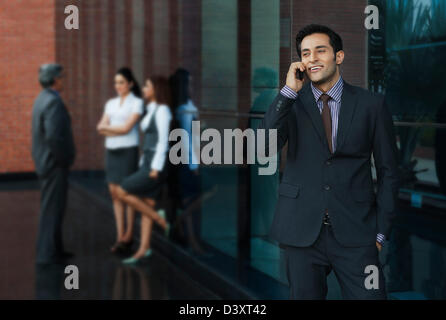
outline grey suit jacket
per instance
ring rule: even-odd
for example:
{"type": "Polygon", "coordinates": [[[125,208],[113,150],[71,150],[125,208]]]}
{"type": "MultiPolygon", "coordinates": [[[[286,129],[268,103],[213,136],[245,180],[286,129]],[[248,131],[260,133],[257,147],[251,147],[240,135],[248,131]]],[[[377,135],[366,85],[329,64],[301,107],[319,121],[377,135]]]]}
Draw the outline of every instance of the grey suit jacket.
{"type": "Polygon", "coordinates": [[[373,94],[363,89],[344,82],[344,87],[341,102],[337,139],[337,148],[334,154],[330,153],[324,130],[322,119],[309,83],[305,83],[296,100],[287,98],[279,93],[267,111],[259,128],[278,130],[278,151],[288,142],[287,161],[278,190],[279,195],[275,213],[270,232],[270,236],[282,244],[297,246],[310,246],[315,242],[321,229],[323,217],[326,209],[330,215],[334,235],[341,245],[350,246],[374,245],[377,233],[381,233],[388,237],[391,229],[391,222],[396,213],[398,185],[397,168],[397,150],[391,115],[386,106],[383,96],[373,94]],[[372,151],[377,171],[378,189],[375,195],[371,171],[371,157],[372,151]]]}
{"type": "Polygon", "coordinates": [[[32,155],[38,176],[45,177],[54,167],[69,167],[73,164],[75,157],[75,147],[73,139],[70,116],[61,98],[53,91],[49,89],[43,89],[35,100],[32,112],[32,155]]]}

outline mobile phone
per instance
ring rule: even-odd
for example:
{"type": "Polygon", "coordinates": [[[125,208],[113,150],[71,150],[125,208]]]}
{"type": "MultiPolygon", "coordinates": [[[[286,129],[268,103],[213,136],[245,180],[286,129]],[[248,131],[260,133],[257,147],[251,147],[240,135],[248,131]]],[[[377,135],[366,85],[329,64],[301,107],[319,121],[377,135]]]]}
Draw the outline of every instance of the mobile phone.
{"type": "Polygon", "coordinates": [[[304,72],[300,71],[300,69],[297,69],[296,72],[296,78],[300,80],[303,80],[304,78],[304,72]]]}

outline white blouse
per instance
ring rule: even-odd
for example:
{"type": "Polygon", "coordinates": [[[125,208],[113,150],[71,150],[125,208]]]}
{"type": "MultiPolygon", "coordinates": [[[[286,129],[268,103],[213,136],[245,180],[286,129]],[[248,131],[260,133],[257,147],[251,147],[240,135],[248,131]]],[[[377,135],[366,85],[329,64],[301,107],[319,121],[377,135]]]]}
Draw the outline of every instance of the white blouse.
{"type": "MultiPolygon", "coordinates": [[[[147,105],[147,112],[145,116],[142,120],[140,124],[141,130],[144,131],[146,130],[148,126],[156,108],[158,108],[155,119],[158,133],[158,139],[154,156],[151,162],[151,168],[160,172],[163,168],[169,147],[169,141],[168,139],[169,135],[170,123],[172,119],[172,115],[168,106],[164,104],[157,104],[156,102],[152,102],[147,105]]],[[[140,163],[142,165],[142,157],[140,163]]]]}
{"type": "MultiPolygon", "coordinates": [[[[134,113],[141,115],[143,111],[143,100],[130,92],[125,98],[121,106],[120,103],[121,97],[116,97],[108,100],[105,106],[105,114],[109,116],[111,126],[120,126],[125,124],[134,113]]],[[[130,147],[139,146],[139,137],[137,125],[136,125],[126,134],[115,136],[107,136],[105,139],[105,147],[108,149],[113,149],[130,147]]]]}

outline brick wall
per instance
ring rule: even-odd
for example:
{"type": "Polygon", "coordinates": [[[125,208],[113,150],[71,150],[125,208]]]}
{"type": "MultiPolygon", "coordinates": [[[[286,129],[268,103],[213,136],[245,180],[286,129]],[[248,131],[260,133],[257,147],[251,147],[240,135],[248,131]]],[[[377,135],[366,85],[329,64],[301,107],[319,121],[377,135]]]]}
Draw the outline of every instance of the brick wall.
{"type": "Polygon", "coordinates": [[[0,94],[0,173],[33,171],[34,167],[31,158],[31,141],[30,137],[31,125],[31,112],[33,101],[40,89],[36,75],[40,64],[55,60],[55,43],[54,24],[55,14],[53,1],[43,0],[30,0],[28,1],[0,1],[0,73],[1,77],[0,94]]]}
{"type": "Polygon", "coordinates": [[[104,146],[104,139],[95,132],[96,125],[102,114],[105,102],[115,95],[113,84],[114,73],[119,67],[126,66],[131,67],[141,87],[146,77],[152,74],[162,74],[168,77],[179,65],[180,56],[178,32],[179,0],[93,0],[89,1],[71,0],[61,0],[56,2],[56,59],[67,68],[67,89],[62,95],[72,115],[73,127],[78,153],[74,170],[99,170],[103,168],[104,146]],[[66,30],[63,26],[65,16],[63,10],[67,4],[74,4],[80,8],[80,30],[66,30]],[[155,11],[158,15],[154,16],[155,11]]]}
{"type": "MultiPolygon", "coordinates": [[[[73,120],[73,127],[78,153],[74,170],[102,170],[104,156],[103,137],[97,135],[95,128],[107,100],[115,95],[113,87],[113,77],[116,70],[123,65],[131,67],[140,83],[149,75],[159,73],[169,76],[179,65],[189,70],[193,78],[193,100],[200,107],[202,95],[202,32],[201,15],[202,0],[87,0],[29,0],[25,1],[0,1],[0,73],[3,77],[0,98],[0,173],[15,172],[26,172],[34,170],[30,155],[30,120],[32,103],[40,88],[37,81],[37,69],[40,64],[50,61],[57,61],[66,68],[66,89],[62,94],[73,120]],[[64,26],[64,7],[71,4],[78,6],[80,13],[80,30],[66,30],[64,26]]],[[[365,86],[366,56],[366,33],[363,27],[365,0],[280,0],[280,18],[291,17],[292,25],[290,44],[294,48],[294,37],[299,28],[309,23],[320,23],[327,24],[340,33],[344,40],[346,56],[343,73],[346,80],[357,85],[365,86]]],[[[250,92],[250,0],[244,0],[238,3],[238,110],[245,111],[249,110],[250,92]]],[[[280,82],[282,85],[289,65],[289,48],[277,48],[280,52],[280,82]]]]}

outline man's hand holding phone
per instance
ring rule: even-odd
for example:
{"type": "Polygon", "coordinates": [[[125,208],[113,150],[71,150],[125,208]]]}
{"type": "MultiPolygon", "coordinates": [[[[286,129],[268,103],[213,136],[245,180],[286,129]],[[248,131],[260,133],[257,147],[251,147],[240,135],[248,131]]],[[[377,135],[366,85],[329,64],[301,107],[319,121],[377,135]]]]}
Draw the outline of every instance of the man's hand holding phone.
{"type": "Polygon", "coordinates": [[[305,67],[303,63],[301,62],[292,62],[290,66],[289,70],[287,74],[286,83],[287,86],[296,92],[298,92],[302,89],[303,83],[303,79],[301,80],[299,79],[298,72],[303,72],[305,71],[305,67]]]}

